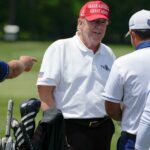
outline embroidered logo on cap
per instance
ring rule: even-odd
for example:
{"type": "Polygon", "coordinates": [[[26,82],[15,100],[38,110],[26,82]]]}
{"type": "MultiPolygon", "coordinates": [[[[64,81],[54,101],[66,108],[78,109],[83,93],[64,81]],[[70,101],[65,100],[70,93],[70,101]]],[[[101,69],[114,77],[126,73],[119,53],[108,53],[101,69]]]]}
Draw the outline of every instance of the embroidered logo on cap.
{"type": "Polygon", "coordinates": [[[95,20],[100,18],[107,19],[109,18],[109,6],[103,2],[101,1],[91,1],[89,2],[88,2],[81,8],[79,16],[81,17],[79,18],[85,18],[89,21],[95,20]]]}

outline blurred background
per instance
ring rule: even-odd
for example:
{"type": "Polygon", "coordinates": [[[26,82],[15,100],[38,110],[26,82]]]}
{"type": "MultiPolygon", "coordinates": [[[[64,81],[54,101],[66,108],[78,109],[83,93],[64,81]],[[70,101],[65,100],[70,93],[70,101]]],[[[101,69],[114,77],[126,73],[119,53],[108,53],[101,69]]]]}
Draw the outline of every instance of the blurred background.
{"type": "MultiPolygon", "coordinates": [[[[54,40],[59,38],[63,38],[73,36],[76,30],[77,19],[78,17],[78,13],[82,5],[88,1],[86,0],[0,0],[0,40],[16,40],[14,39],[21,40],[54,40]]],[[[128,29],[128,20],[133,13],[139,10],[144,9],[150,9],[150,0],[128,0],[124,1],[118,0],[104,0],[110,7],[110,17],[111,23],[108,28],[107,33],[104,40],[108,43],[129,43],[124,37],[128,29]]]]}
{"type": "MultiPolygon", "coordinates": [[[[0,83],[0,138],[5,135],[6,120],[7,108],[7,103],[10,98],[15,102],[13,116],[19,120],[20,120],[19,106],[21,102],[32,97],[38,98],[36,84],[38,72],[40,67],[43,55],[47,47],[55,40],[61,38],[65,38],[73,36],[76,32],[76,28],[79,11],[82,5],[88,1],[86,0],[0,0],[0,60],[8,61],[12,59],[18,59],[22,55],[28,55],[36,57],[38,61],[34,66],[31,72],[23,74],[17,78],[0,83]]],[[[128,21],[131,15],[135,12],[142,9],[150,9],[150,0],[128,0],[124,1],[120,0],[104,0],[110,7],[110,17],[111,23],[108,27],[106,35],[103,42],[112,48],[117,57],[124,55],[133,51],[133,48],[130,43],[130,38],[125,38],[125,34],[127,33],[128,29],[128,21]]],[[[115,122],[115,127],[116,131],[113,137],[112,141],[111,150],[116,150],[116,146],[117,140],[120,134],[120,124],[117,122],[115,122]]],[[[41,114],[40,112],[37,118],[37,122],[41,119],[41,114]]]]}

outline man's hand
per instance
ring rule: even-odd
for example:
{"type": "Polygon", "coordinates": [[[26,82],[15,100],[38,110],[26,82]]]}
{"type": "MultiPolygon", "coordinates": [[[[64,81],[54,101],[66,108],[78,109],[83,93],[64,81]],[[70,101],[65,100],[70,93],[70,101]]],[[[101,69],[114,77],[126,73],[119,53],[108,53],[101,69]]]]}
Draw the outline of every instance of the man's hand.
{"type": "Polygon", "coordinates": [[[22,61],[25,66],[24,71],[28,72],[29,71],[31,70],[34,63],[37,62],[37,59],[33,57],[29,56],[20,56],[19,61],[20,59],[21,63],[22,61]]]}
{"type": "Polygon", "coordinates": [[[25,71],[27,72],[31,70],[33,66],[34,62],[37,62],[36,58],[29,56],[20,56],[19,60],[12,60],[8,62],[9,68],[9,73],[7,77],[8,78],[14,78],[18,76],[25,71]]]}

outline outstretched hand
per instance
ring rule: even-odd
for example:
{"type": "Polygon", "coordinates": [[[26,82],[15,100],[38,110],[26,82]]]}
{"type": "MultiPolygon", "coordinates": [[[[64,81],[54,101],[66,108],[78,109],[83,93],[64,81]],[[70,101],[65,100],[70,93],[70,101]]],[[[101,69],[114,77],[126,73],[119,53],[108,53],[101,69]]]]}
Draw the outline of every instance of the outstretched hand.
{"type": "Polygon", "coordinates": [[[20,56],[19,60],[24,63],[25,67],[24,71],[28,72],[29,71],[32,69],[34,63],[38,61],[37,60],[35,57],[27,56],[20,56]]]}
{"type": "Polygon", "coordinates": [[[33,57],[29,56],[20,56],[19,60],[12,60],[8,62],[9,68],[9,73],[7,77],[8,78],[14,78],[18,76],[24,72],[25,71],[27,72],[31,70],[33,66],[34,63],[37,62],[37,59],[33,57]]]}

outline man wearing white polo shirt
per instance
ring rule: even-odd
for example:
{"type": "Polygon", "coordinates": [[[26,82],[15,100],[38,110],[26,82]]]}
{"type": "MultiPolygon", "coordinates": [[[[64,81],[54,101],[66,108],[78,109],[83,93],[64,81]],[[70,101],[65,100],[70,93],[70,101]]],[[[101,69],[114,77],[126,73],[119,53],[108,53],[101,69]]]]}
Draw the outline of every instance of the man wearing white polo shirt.
{"type": "Polygon", "coordinates": [[[110,117],[118,121],[121,121],[121,128],[122,130],[121,135],[118,141],[117,150],[134,150],[135,143],[140,117],[143,111],[148,91],[147,90],[148,83],[150,82],[150,11],[146,10],[142,10],[132,15],[129,21],[129,30],[128,34],[130,34],[131,40],[132,45],[135,47],[136,51],[129,54],[121,57],[116,60],[113,65],[108,79],[106,84],[105,91],[103,95],[104,99],[106,100],[105,103],[106,110],[110,117]]]}
{"type": "Polygon", "coordinates": [[[103,92],[105,84],[107,80],[113,62],[115,57],[111,49],[107,46],[101,42],[105,34],[106,29],[109,23],[109,9],[108,5],[101,1],[90,1],[81,8],[80,13],[78,20],[77,31],[76,35],[70,38],[66,39],[62,39],[55,42],[49,46],[45,53],[42,63],[37,83],[38,87],[39,95],[42,102],[41,106],[44,111],[50,108],[55,107],[61,110],[65,119],[66,130],[66,134],[68,142],[74,150],[110,150],[110,145],[112,136],[114,132],[114,126],[112,120],[107,116],[101,94],[103,92]]]}

